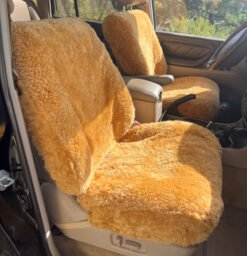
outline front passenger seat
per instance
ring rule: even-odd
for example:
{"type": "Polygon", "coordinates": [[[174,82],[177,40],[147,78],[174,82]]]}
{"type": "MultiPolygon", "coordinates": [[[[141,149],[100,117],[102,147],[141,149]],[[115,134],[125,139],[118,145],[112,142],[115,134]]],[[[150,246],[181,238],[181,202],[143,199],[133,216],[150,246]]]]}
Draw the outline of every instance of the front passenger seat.
{"type": "MultiPolygon", "coordinates": [[[[110,47],[117,62],[125,75],[135,76],[136,75],[145,75],[149,76],[156,75],[162,75],[166,74],[168,69],[166,60],[150,19],[146,13],[140,10],[133,10],[124,12],[113,12],[106,17],[103,22],[103,34],[110,47]]],[[[163,86],[163,107],[165,109],[176,100],[189,94],[195,94],[196,98],[180,105],[178,109],[182,115],[187,117],[205,120],[215,120],[219,109],[219,89],[216,83],[208,78],[200,77],[182,77],[176,78],[174,82],[168,85],[163,86]]],[[[118,0],[118,4],[124,6],[140,5],[143,0],[118,0]]]]}
{"type": "MultiPolygon", "coordinates": [[[[21,90],[20,100],[27,127],[33,142],[44,162],[48,172],[61,193],[56,193],[60,199],[47,204],[47,211],[53,212],[51,221],[59,227],[64,234],[77,240],[100,246],[101,245],[128,256],[137,254],[157,256],[163,255],[186,256],[193,254],[190,247],[206,240],[217,225],[221,215],[223,205],[221,197],[221,149],[218,141],[210,131],[195,124],[177,121],[171,121],[160,123],[152,123],[133,127],[134,109],[131,97],[120,74],[112,62],[108,53],[92,28],[79,18],[41,20],[36,22],[13,22],[12,27],[13,63],[19,76],[18,85],[21,90]],[[67,217],[73,213],[78,212],[79,221],[67,217]],[[85,225],[87,215],[92,226],[85,225]],[[172,249],[175,253],[171,253],[170,245],[179,245],[172,249]],[[64,207],[56,206],[62,201],[64,207]],[[121,236],[132,237],[124,240],[121,236]],[[122,235],[115,237],[114,232],[122,235]],[[80,205],[82,213],[78,211],[80,205]]],[[[55,194],[54,189],[53,193],[44,198],[47,203],[55,194]]]]}

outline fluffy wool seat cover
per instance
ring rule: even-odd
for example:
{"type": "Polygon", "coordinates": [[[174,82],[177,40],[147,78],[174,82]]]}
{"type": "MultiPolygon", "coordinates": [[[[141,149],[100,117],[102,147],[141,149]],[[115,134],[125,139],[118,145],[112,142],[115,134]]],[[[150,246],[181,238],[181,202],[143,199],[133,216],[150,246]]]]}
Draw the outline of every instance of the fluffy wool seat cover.
{"type": "Polygon", "coordinates": [[[180,105],[178,108],[179,112],[184,116],[194,118],[205,120],[214,120],[218,112],[220,103],[219,100],[219,90],[217,84],[213,81],[207,78],[199,77],[182,77],[177,79],[171,84],[163,87],[163,92],[162,96],[163,100],[163,105],[165,109],[173,102],[177,99],[192,93],[196,95],[196,99],[192,100],[180,105]]]}
{"type": "Polygon", "coordinates": [[[88,213],[91,224],[97,227],[113,230],[123,235],[183,246],[187,246],[205,241],[217,225],[222,211],[221,188],[221,156],[219,142],[208,130],[193,124],[182,122],[171,122],[148,124],[139,127],[131,128],[134,117],[134,110],[131,98],[118,71],[113,64],[105,48],[89,25],[78,19],[62,19],[15,23],[12,30],[13,38],[14,63],[20,77],[19,83],[22,93],[20,98],[28,129],[34,143],[45,162],[46,168],[61,190],[72,195],[76,195],[79,203],[88,213]]]}
{"type": "MultiPolygon", "coordinates": [[[[126,12],[115,12],[108,15],[103,22],[103,32],[106,40],[110,46],[115,57],[120,67],[126,75],[150,75],[167,74],[167,63],[161,47],[149,17],[145,12],[138,10],[133,10],[126,12]]],[[[188,102],[181,105],[179,109],[181,114],[188,117],[209,120],[214,119],[217,115],[219,108],[219,90],[217,84],[209,79],[201,77],[187,77],[175,79],[175,82],[168,86],[164,86],[163,95],[163,106],[165,108],[176,99],[192,93],[197,95],[197,99],[192,102],[188,102]]]]}

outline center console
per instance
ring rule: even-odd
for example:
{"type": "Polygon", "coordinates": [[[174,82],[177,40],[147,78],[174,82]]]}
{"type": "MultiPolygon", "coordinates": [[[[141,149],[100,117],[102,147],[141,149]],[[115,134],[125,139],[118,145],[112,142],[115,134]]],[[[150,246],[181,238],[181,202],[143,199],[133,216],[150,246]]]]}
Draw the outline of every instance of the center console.
{"type": "Polygon", "coordinates": [[[141,79],[133,78],[129,77],[125,77],[124,79],[127,87],[131,95],[135,109],[135,118],[138,122],[145,123],[155,122],[159,121],[162,114],[162,87],[156,83],[149,81],[141,79]]]}
{"type": "Polygon", "coordinates": [[[183,118],[168,116],[167,119],[180,120],[189,121],[203,126],[213,132],[218,139],[222,147],[222,157],[223,179],[223,192],[222,192],[224,203],[228,205],[242,209],[247,210],[247,168],[247,130],[243,120],[238,121],[240,122],[230,124],[224,123],[217,123],[198,120],[194,120],[183,118]]]}
{"type": "Polygon", "coordinates": [[[244,147],[247,146],[247,129],[243,128],[233,127],[229,125],[219,124],[216,123],[210,130],[218,137],[222,147],[225,148],[239,149],[244,147]]]}
{"type": "Polygon", "coordinates": [[[225,138],[222,142],[222,139],[220,140],[222,145],[222,154],[223,176],[223,197],[225,204],[242,209],[247,210],[247,174],[247,129],[243,128],[232,128],[227,137],[225,134],[225,138]]]}
{"type": "Polygon", "coordinates": [[[125,82],[128,89],[132,97],[136,112],[136,120],[142,123],[146,123],[169,120],[177,120],[186,121],[198,124],[211,130],[219,140],[222,148],[240,149],[241,148],[247,147],[247,129],[242,127],[245,127],[244,122],[230,123],[220,123],[209,121],[199,120],[183,117],[179,114],[178,107],[181,104],[195,98],[195,95],[191,94],[174,101],[167,109],[167,110],[162,113],[162,87],[158,84],[151,81],[144,80],[139,78],[128,77],[124,77],[125,82]]]}

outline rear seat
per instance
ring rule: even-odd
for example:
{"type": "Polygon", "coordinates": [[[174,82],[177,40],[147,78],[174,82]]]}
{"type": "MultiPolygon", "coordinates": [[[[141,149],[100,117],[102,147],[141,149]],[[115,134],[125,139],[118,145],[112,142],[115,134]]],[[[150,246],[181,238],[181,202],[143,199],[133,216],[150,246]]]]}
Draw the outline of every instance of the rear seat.
{"type": "Polygon", "coordinates": [[[13,11],[11,15],[11,20],[14,21],[27,21],[36,20],[40,20],[38,13],[36,12],[32,6],[28,6],[26,2],[22,0],[13,0],[13,7],[14,7],[13,11]]]}

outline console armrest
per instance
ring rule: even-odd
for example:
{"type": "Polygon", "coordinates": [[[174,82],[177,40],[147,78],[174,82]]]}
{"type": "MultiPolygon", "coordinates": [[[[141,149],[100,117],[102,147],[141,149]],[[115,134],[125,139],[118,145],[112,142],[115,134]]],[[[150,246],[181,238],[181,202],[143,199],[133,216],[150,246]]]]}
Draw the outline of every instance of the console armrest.
{"type": "Polygon", "coordinates": [[[156,102],[161,100],[162,92],[162,87],[159,85],[155,83],[141,79],[131,78],[127,78],[129,79],[125,80],[127,88],[128,88],[131,95],[133,99],[140,100],[150,102],[156,102]]]}
{"type": "Polygon", "coordinates": [[[162,86],[167,85],[173,82],[174,80],[174,76],[169,74],[165,74],[167,75],[137,75],[129,78],[137,78],[147,80],[158,84],[162,86]]]}
{"type": "Polygon", "coordinates": [[[155,122],[159,120],[162,114],[162,92],[163,90],[161,86],[152,82],[146,80],[128,77],[127,79],[125,76],[125,82],[128,89],[132,97],[136,112],[135,111],[136,116],[136,120],[143,123],[151,122],[155,122]]]}

